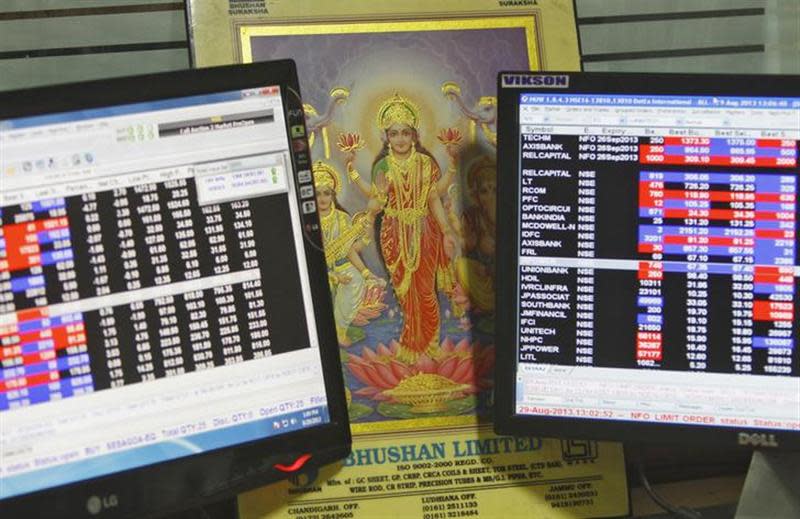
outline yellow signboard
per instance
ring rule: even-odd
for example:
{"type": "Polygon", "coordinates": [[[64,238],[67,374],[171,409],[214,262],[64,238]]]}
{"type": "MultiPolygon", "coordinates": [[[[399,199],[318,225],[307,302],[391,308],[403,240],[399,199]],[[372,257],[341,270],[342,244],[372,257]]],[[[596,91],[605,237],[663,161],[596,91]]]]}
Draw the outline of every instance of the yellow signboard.
{"type": "Polygon", "coordinates": [[[240,495],[240,519],[253,519],[267,517],[294,517],[298,519],[349,518],[409,518],[442,519],[472,517],[521,517],[554,518],[615,517],[627,514],[626,486],[621,445],[614,443],[544,439],[532,437],[497,437],[486,427],[462,427],[430,432],[401,432],[359,436],[351,456],[342,464],[325,468],[320,476],[311,480],[306,476],[240,495]]]}

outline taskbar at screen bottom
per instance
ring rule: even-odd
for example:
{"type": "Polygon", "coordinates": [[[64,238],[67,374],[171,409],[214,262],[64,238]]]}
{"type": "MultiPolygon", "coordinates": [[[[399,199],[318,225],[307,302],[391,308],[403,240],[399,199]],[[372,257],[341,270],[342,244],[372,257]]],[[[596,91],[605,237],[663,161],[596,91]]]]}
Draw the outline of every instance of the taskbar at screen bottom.
{"type": "Polygon", "coordinates": [[[72,462],[45,469],[35,470],[14,476],[0,478],[0,499],[12,497],[88,479],[207,452],[226,447],[232,447],[249,442],[263,439],[329,423],[330,419],[327,406],[318,406],[270,417],[258,419],[221,428],[175,438],[170,440],[147,443],[146,438],[142,439],[142,444],[123,451],[72,462]]]}
{"type": "Polygon", "coordinates": [[[530,364],[518,366],[516,389],[515,411],[516,415],[574,419],[590,421],[608,421],[749,429],[800,431],[800,378],[707,373],[600,368],[540,364],[530,364]]]}

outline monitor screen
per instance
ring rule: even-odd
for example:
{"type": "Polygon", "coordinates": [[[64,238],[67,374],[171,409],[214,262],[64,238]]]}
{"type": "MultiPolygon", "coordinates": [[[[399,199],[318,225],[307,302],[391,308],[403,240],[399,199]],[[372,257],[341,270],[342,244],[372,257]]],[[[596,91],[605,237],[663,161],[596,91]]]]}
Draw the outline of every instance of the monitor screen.
{"type": "Polygon", "coordinates": [[[317,217],[310,171],[296,170],[293,152],[307,148],[303,122],[287,125],[286,85],[268,83],[199,94],[0,120],[0,335],[2,367],[0,374],[0,500],[322,426],[331,423],[320,339],[332,337],[333,321],[314,300],[309,270],[319,267],[315,280],[325,279],[324,267],[307,259],[306,235],[317,217]]]}
{"type": "Polygon", "coordinates": [[[634,440],[702,439],[761,446],[800,446],[800,359],[797,318],[799,266],[796,234],[798,215],[798,147],[800,140],[800,78],[779,78],[758,89],[761,79],[702,76],[583,74],[500,74],[500,183],[501,210],[500,264],[507,267],[499,283],[498,314],[508,314],[501,328],[504,361],[496,378],[501,385],[501,428],[603,437],[634,440]]]}

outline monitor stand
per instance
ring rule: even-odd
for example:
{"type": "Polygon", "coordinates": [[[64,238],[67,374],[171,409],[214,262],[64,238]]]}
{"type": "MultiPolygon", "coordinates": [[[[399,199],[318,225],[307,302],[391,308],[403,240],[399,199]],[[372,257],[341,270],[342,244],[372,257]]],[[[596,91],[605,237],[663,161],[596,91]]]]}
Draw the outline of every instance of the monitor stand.
{"type": "Polygon", "coordinates": [[[774,452],[754,451],[739,502],[735,518],[740,519],[772,518],[777,519],[796,519],[800,517],[800,452],[774,452]]]}

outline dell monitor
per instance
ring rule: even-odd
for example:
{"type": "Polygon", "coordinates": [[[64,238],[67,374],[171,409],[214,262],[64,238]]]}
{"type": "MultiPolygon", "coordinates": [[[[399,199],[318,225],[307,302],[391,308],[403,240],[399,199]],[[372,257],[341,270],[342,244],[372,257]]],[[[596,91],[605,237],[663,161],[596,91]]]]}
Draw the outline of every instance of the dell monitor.
{"type": "Polygon", "coordinates": [[[800,121],[800,78],[710,75],[510,72],[499,74],[497,334],[498,343],[496,425],[499,433],[543,434],[634,441],[680,441],[800,449],[800,343],[797,320],[800,269],[797,246],[800,121]]]}
{"type": "Polygon", "coordinates": [[[316,207],[303,112],[293,62],[284,61],[99,81],[0,94],[0,514],[4,517],[145,517],[199,505],[344,457],[351,447],[342,378],[316,207]]]}

